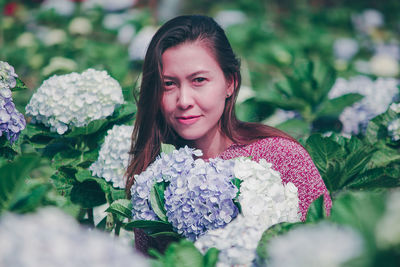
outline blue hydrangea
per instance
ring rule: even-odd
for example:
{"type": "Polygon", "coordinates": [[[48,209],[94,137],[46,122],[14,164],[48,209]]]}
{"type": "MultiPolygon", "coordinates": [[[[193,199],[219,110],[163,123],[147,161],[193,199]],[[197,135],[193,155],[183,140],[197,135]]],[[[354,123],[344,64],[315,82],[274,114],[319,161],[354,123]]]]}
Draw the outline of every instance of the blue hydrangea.
{"type": "Polygon", "coordinates": [[[5,62],[0,61],[0,138],[4,133],[11,144],[17,140],[22,130],[25,129],[26,123],[24,116],[15,108],[15,104],[13,102],[11,88],[16,87],[16,82],[15,78],[17,77],[12,66],[5,62]]]}
{"type": "Polygon", "coordinates": [[[173,180],[185,173],[189,171],[194,163],[194,159],[193,156],[200,156],[202,152],[187,147],[187,146],[178,150],[174,150],[171,154],[162,153],[153,163],[149,165],[147,169],[140,174],[134,176],[135,182],[131,189],[131,197],[133,205],[132,215],[134,220],[159,220],[151,208],[149,201],[150,192],[155,183],[173,180]]]}
{"type": "Polygon", "coordinates": [[[172,176],[169,186],[165,189],[165,208],[167,212],[168,221],[172,224],[176,231],[193,241],[199,236],[208,230],[220,228],[224,226],[237,216],[238,210],[233,201],[238,191],[237,187],[232,184],[233,174],[233,161],[227,161],[220,159],[213,159],[209,162],[199,159],[193,162],[191,168],[186,169],[177,176],[172,176]]]}

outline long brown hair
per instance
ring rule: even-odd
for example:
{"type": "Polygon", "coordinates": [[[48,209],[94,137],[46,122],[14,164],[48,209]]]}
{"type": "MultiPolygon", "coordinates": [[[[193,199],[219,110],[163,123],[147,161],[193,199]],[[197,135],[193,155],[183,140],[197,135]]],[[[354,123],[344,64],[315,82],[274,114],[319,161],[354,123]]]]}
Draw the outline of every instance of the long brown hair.
{"type": "Polygon", "coordinates": [[[187,142],[178,136],[175,132],[166,122],[161,112],[161,104],[163,91],[162,82],[162,54],[169,48],[185,43],[201,42],[210,50],[224,73],[226,80],[234,83],[234,94],[226,100],[225,107],[220,122],[222,133],[236,143],[248,144],[258,139],[269,137],[283,137],[296,141],[291,136],[275,128],[257,123],[240,122],[235,115],[234,107],[241,83],[240,62],[234,53],[223,29],[210,17],[197,15],[177,17],[165,23],[156,33],[150,43],[145,57],[139,97],[137,104],[138,109],[131,144],[129,165],[126,173],[127,179],[126,190],[128,197],[130,189],[134,182],[134,175],[143,172],[160,152],[161,142],[172,144],[178,147],[182,146],[187,142]]]}

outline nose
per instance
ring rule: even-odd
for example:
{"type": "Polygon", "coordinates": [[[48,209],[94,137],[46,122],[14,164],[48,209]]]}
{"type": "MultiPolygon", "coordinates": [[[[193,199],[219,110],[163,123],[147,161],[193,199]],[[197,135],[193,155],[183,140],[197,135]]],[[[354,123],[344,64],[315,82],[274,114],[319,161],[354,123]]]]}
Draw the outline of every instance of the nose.
{"type": "Polygon", "coordinates": [[[181,109],[187,109],[193,106],[193,101],[194,101],[191,88],[190,87],[186,85],[182,85],[179,91],[177,102],[177,106],[181,109]]]}

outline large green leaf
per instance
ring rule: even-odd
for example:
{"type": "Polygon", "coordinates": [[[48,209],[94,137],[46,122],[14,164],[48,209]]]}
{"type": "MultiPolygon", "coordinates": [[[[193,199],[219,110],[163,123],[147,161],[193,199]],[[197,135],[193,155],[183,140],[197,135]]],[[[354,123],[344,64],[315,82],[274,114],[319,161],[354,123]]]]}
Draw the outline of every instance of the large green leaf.
{"type": "Polygon", "coordinates": [[[307,139],[306,144],[307,149],[311,156],[313,160],[321,175],[325,174],[328,167],[329,163],[332,159],[339,158],[343,156],[345,152],[341,148],[339,144],[328,138],[323,137],[319,134],[313,134],[307,139]]]}
{"type": "Polygon", "coordinates": [[[318,117],[324,116],[328,116],[337,117],[341,114],[344,108],[350,106],[356,102],[362,99],[363,97],[362,95],[355,93],[350,93],[322,102],[318,109],[317,114],[318,117]]]}
{"type": "Polygon", "coordinates": [[[123,229],[129,230],[133,230],[133,228],[137,228],[149,230],[153,230],[155,232],[159,232],[172,231],[173,229],[171,224],[167,222],[161,221],[140,220],[139,220],[137,220],[126,224],[123,229]]]}
{"type": "Polygon", "coordinates": [[[167,221],[166,211],[164,207],[164,201],[165,203],[164,196],[164,191],[167,186],[168,185],[164,182],[160,182],[162,183],[156,183],[151,190],[149,199],[151,206],[152,210],[155,212],[159,219],[163,221],[167,221]]]}
{"type": "Polygon", "coordinates": [[[375,246],[375,231],[377,222],[381,217],[385,209],[385,202],[384,193],[364,192],[347,192],[339,195],[333,203],[330,220],[336,223],[348,225],[360,231],[367,239],[370,246],[375,246]]]}
{"type": "Polygon", "coordinates": [[[298,138],[306,136],[309,134],[311,129],[309,124],[303,120],[299,119],[290,119],[276,126],[276,128],[288,133],[292,136],[296,138],[298,138]]]}
{"type": "Polygon", "coordinates": [[[130,200],[126,199],[118,199],[111,203],[109,208],[105,211],[117,214],[129,219],[133,218],[132,217],[132,204],[130,200]]]}
{"type": "Polygon", "coordinates": [[[173,267],[175,266],[184,267],[205,267],[204,262],[204,258],[200,251],[195,247],[193,243],[187,240],[182,240],[178,243],[173,243],[169,246],[165,252],[164,256],[160,257],[161,264],[157,266],[173,267]]]}
{"type": "Polygon", "coordinates": [[[307,214],[306,222],[309,223],[313,223],[322,220],[327,217],[324,204],[324,197],[322,194],[321,196],[312,202],[308,209],[307,214]]]}
{"type": "Polygon", "coordinates": [[[10,204],[14,201],[19,189],[29,174],[30,171],[35,168],[38,163],[40,159],[38,155],[32,154],[29,154],[16,157],[13,162],[6,163],[0,167],[0,175],[1,173],[0,182],[0,212],[3,210],[8,209],[10,204]]]}
{"type": "Polygon", "coordinates": [[[81,205],[84,208],[92,208],[100,205],[106,203],[105,194],[102,189],[96,181],[86,180],[85,182],[79,183],[74,184],[70,194],[71,200],[73,203],[81,205]]]}
{"type": "Polygon", "coordinates": [[[42,204],[43,201],[46,195],[51,188],[50,184],[41,184],[43,185],[39,185],[28,192],[18,199],[10,208],[11,211],[21,213],[29,212],[33,211],[42,204]]]}

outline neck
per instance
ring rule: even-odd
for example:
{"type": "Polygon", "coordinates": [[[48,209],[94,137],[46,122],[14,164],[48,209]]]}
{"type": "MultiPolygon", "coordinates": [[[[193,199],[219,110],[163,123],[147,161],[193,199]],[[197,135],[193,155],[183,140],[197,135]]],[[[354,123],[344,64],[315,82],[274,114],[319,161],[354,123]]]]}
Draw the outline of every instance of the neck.
{"type": "Polygon", "coordinates": [[[230,146],[233,142],[227,137],[220,132],[218,131],[212,138],[208,138],[205,140],[198,140],[192,145],[197,148],[202,150],[203,154],[201,158],[205,159],[214,158],[218,156],[230,146]]]}

